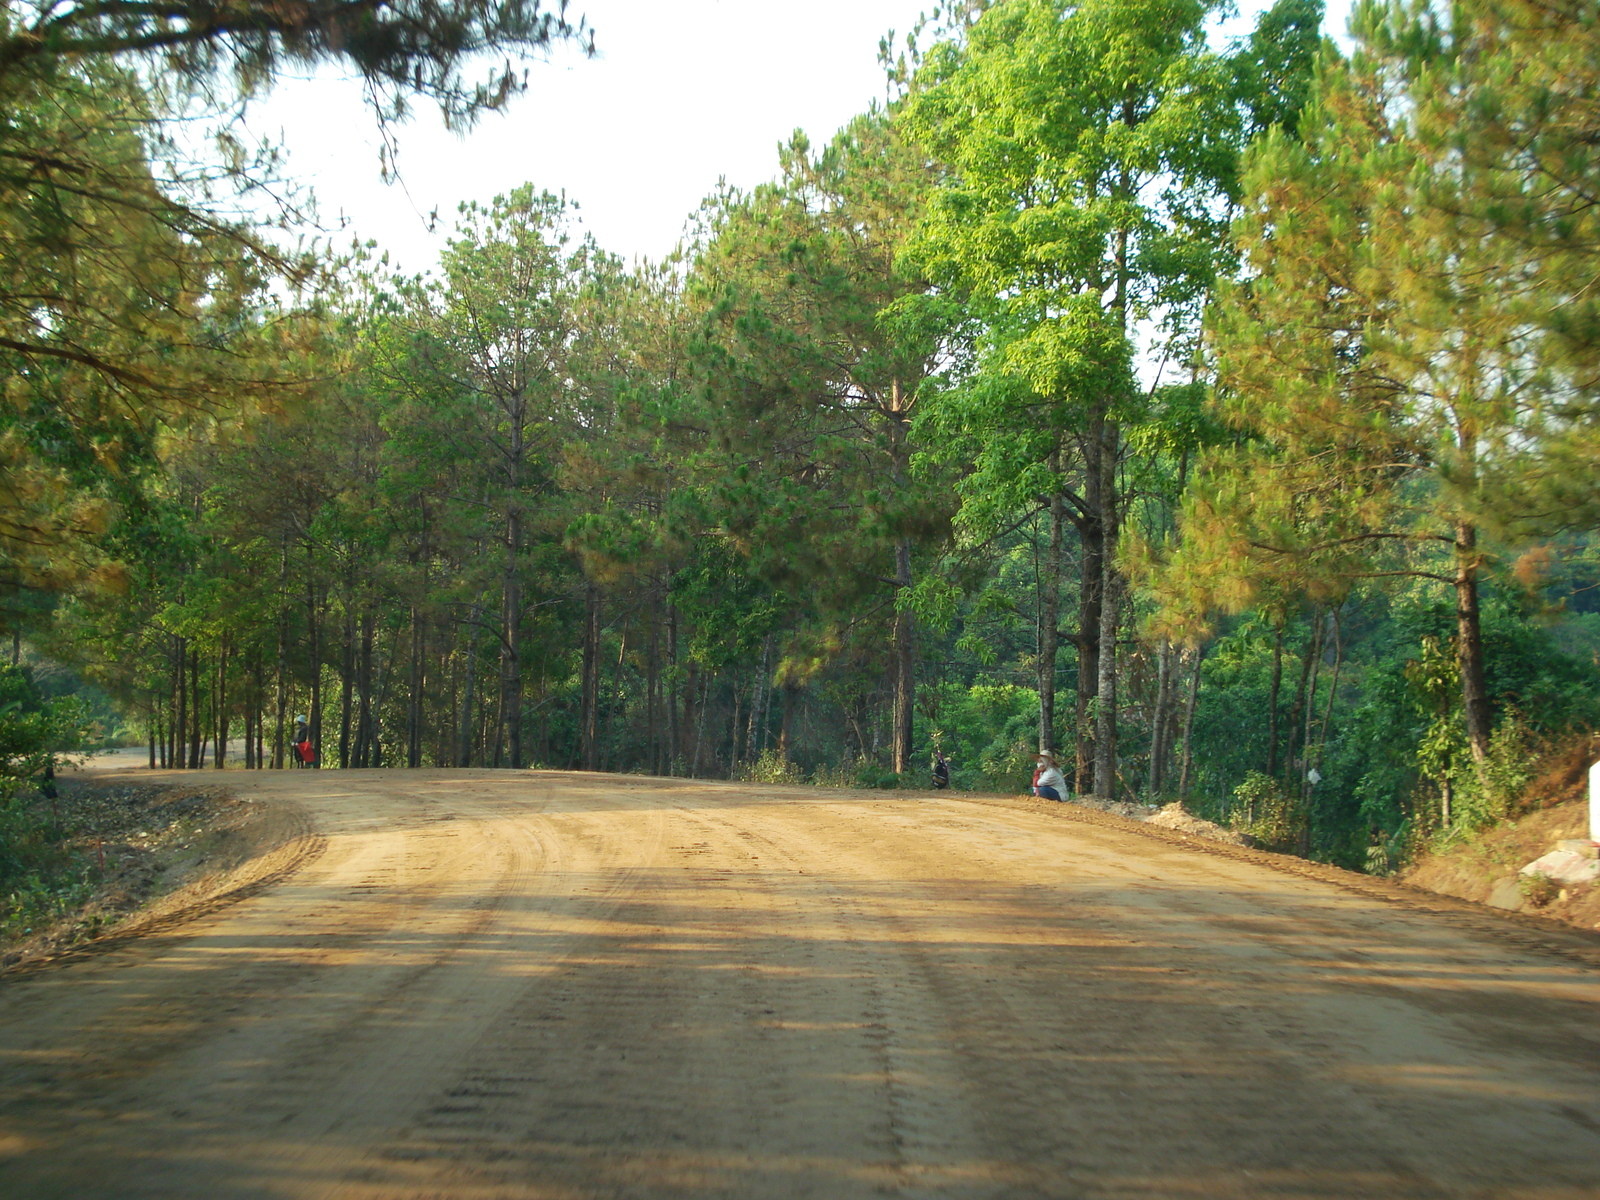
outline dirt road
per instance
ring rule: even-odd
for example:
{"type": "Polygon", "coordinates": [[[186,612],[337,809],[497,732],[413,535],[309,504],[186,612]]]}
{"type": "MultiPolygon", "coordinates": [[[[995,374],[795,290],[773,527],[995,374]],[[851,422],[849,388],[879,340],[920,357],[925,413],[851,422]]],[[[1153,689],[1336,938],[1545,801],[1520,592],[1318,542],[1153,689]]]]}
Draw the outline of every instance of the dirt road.
{"type": "Polygon", "coordinates": [[[1486,917],[1454,917],[1076,819],[1058,807],[551,773],[397,772],[234,774],[228,782],[310,822],[298,865],[252,897],[102,954],[0,983],[0,1197],[398,1200],[854,1197],[1600,1197],[1600,971],[1569,954],[1486,917]]]}

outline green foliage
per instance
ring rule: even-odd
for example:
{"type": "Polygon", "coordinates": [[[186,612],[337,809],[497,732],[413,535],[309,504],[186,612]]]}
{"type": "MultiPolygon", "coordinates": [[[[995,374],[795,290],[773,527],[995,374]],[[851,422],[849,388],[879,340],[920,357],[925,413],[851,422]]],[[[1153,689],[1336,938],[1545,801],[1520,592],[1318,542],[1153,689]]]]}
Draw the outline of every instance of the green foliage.
{"type": "Polygon", "coordinates": [[[81,905],[92,891],[98,876],[92,863],[66,846],[63,831],[43,806],[12,798],[0,801],[0,940],[20,937],[81,905]]]}
{"type": "Polygon", "coordinates": [[[27,671],[7,664],[0,665],[0,939],[18,936],[72,908],[82,900],[93,883],[91,867],[65,846],[64,832],[54,817],[52,804],[39,800],[39,787],[49,788],[49,773],[65,752],[78,747],[86,731],[82,704],[74,695],[45,699],[27,671]]]}
{"type": "Polygon", "coordinates": [[[1503,716],[1494,733],[1487,757],[1463,781],[1453,816],[1458,829],[1470,834],[1486,828],[1510,815],[1534,776],[1533,765],[1538,756],[1538,745],[1528,726],[1514,710],[1503,716]]]}
{"type": "Polygon", "coordinates": [[[810,782],[815,786],[831,788],[845,788],[871,786],[862,780],[868,770],[875,772],[877,768],[873,768],[863,760],[842,761],[835,765],[819,764],[812,772],[810,782]]]}
{"type": "Polygon", "coordinates": [[[1249,771],[1233,793],[1231,824],[1234,829],[1249,836],[1263,848],[1281,853],[1301,853],[1307,836],[1309,815],[1305,805],[1278,781],[1258,771],[1249,771]]]}
{"type": "Polygon", "coordinates": [[[388,115],[403,114],[408,97],[419,93],[435,100],[451,126],[460,127],[485,109],[497,108],[526,85],[510,61],[567,38],[589,42],[586,28],[566,21],[564,4],[552,10],[533,0],[405,0],[376,7],[362,0],[329,0],[313,5],[285,7],[258,4],[198,2],[168,4],[157,10],[133,0],[106,0],[65,10],[8,5],[0,29],[0,86],[20,75],[53,76],[65,63],[128,58],[181,95],[211,97],[230,86],[245,97],[264,89],[283,71],[333,64],[360,72],[372,100],[388,115]],[[483,56],[496,60],[484,80],[471,82],[464,72],[483,56]]]}
{"type": "Polygon", "coordinates": [[[27,672],[9,664],[0,664],[0,805],[12,804],[25,790],[45,779],[65,752],[79,748],[86,733],[83,703],[73,695],[44,699],[27,672]]]}
{"type": "MultiPolygon", "coordinates": [[[[769,749],[762,752],[755,760],[739,769],[734,777],[747,782],[766,784],[798,784],[804,782],[805,773],[799,765],[791,761],[779,750],[769,749]]],[[[838,786],[832,783],[824,786],[838,786]]]]}
{"type": "Polygon", "coordinates": [[[1406,662],[1404,674],[1417,706],[1427,723],[1415,751],[1416,766],[1423,776],[1443,788],[1453,788],[1462,778],[1464,765],[1470,761],[1469,747],[1460,720],[1460,700],[1456,655],[1434,636],[1424,636],[1421,641],[1419,658],[1406,662]]]}

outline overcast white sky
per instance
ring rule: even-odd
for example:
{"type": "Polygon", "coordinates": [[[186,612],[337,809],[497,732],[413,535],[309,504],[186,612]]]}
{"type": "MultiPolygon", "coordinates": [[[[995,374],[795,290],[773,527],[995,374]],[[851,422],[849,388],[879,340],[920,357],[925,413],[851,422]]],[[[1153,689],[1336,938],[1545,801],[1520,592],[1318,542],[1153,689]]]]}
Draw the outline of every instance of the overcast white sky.
{"type": "MultiPolygon", "coordinates": [[[[885,91],[877,56],[878,39],[891,28],[904,34],[931,0],[810,0],[802,5],[750,0],[572,0],[596,31],[600,57],[589,61],[568,50],[530,68],[530,90],[501,114],[489,114],[464,140],[445,131],[432,108],[419,104],[412,120],[400,128],[402,185],[380,182],[378,131],[355,82],[328,78],[287,82],[251,111],[249,125],[258,136],[281,137],[288,151],[290,173],[316,190],[325,225],[343,213],[357,235],[374,240],[408,271],[429,268],[462,200],[487,200],[525,182],[567,194],[581,205],[582,220],[605,248],[623,256],[661,258],[673,248],[689,214],[722,178],[748,188],[776,174],[776,146],[798,127],[821,142],[885,91]],[[439,233],[428,235],[426,217],[436,209],[442,218],[439,233]]],[[[1334,28],[1343,30],[1345,0],[1332,0],[1334,28]]],[[[1242,0],[1241,7],[1253,13],[1259,0],[1242,0]]]]}

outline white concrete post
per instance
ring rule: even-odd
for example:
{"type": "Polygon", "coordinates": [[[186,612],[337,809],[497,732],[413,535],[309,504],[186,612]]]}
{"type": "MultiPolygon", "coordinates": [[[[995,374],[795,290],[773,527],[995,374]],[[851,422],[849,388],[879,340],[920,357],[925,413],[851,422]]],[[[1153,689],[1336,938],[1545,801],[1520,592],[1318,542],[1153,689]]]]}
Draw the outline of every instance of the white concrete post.
{"type": "Polygon", "coordinates": [[[1600,844],[1600,761],[1591,766],[1589,773],[1589,836],[1591,841],[1600,844]]]}

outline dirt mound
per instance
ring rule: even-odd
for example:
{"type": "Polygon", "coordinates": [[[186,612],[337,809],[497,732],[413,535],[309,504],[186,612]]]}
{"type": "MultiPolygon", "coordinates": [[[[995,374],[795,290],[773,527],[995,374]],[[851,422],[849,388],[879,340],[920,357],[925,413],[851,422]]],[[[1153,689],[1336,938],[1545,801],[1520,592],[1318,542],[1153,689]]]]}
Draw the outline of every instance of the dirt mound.
{"type": "Polygon", "coordinates": [[[1179,803],[1170,803],[1144,819],[1146,823],[1181,832],[1247,847],[1254,845],[1254,841],[1244,835],[1187,813],[1179,803]]]}
{"type": "Polygon", "coordinates": [[[1573,736],[1558,744],[1556,748],[1544,754],[1538,765],[1538,773],[1523,790],[1516,807],[1517,813],[1527,813],[1587,801],[1589,768],[1600,756],[1600,734],[1573,736]]]}
{"type": "Polygon", "coordinates": [[[1067,802],[1139,821],[1147,820],[1156,810],[1154,806],[1131,802],[1114,800],[1091,794],[1068,796],[1067,802]]]}
{"type": "Polygon", "coordinates": [[[1092,795],[1073,796],[1068,802],[1118,816],[1187,834],[1247,847],[1255,845],[1253,841],[1245,836],[1211,822],[1200,819],[1185,811],[1180,803],[1172,803],[1159,807],[1124,801],[1115,801],[1092,795]]]}
{"type": "Polygon", "coordinates": [[[1523,886],[1517,874],[1522,867],[1550,851],[1560,840],[1586,838],[1588,827],[1588,801],[1571,800],[1531,811],[1520,819],[1485,831],[1473,839],[1426,855],[1400,877],[1407,884],[1454,897],[1548,917],[1589,929],[1600,928],[1600,886],[1575,886],[1545,890],[1523,886]]]}

